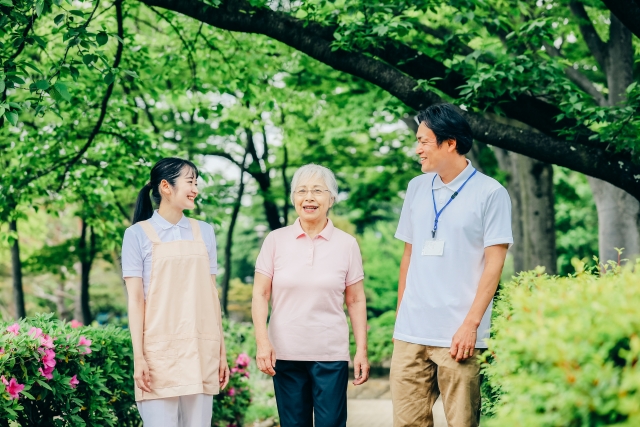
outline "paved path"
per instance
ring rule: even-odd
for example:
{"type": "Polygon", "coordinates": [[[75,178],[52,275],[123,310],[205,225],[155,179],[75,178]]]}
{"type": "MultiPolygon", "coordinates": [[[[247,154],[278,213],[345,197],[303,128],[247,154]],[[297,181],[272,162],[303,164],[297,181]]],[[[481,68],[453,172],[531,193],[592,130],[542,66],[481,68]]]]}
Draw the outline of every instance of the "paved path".
{"type": "MultiPolygon", "coordinates": [[[[392,404],[390,398],[389,384],[387,379],[370,379],[364,386],[355,387],[350,384],[348,391],[348,418],[347,427],[392,427],[392,404]]],[[[447,425],[442,404],[439,398],[433,409],[434,417],[434,427],[447,427],[447,425]]]]}

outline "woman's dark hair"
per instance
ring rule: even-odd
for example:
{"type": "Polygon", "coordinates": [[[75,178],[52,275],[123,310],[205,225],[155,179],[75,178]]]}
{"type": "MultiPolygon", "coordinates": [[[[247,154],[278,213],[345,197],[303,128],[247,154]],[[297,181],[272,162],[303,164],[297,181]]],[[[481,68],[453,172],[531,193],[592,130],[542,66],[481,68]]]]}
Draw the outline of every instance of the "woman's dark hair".
{"type": "Polygon", "coordinates": [[[159,160],[152,168],[150,174],[150,180],[140,191],[138,195],[135,207],[133,219],[133,224],[150,218],[153,214],[153,208],[150,195],[150,191],[154,201],[158,206],[161,201],[161,195],[159,191],[159,185],[164,179],[172,186],[174,186],[183,169],[187,167],[191,168],[197,178],[199,174],[197,167],[190,161],[178,158],[170,157],[159,160]]]}
{"type": "Polygon", "coordinates": [[[470,125],[452,104],[435,104],[419,112],[417,117],[419,123],[423,123],[434,132],[439,147],[445,141],[451,139],[457,141],[456,149],[459,154],[463,155],[470,151],[473,141],[473,137],[470,125]]]}

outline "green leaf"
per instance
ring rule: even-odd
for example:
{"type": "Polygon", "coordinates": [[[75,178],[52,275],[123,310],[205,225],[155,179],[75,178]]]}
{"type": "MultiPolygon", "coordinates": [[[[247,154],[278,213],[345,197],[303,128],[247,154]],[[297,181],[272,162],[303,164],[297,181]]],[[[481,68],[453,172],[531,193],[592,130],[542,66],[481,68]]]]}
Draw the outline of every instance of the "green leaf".
{"type": "Polygon", "coordinates": [[[36,35],[32,35],[33,39],[43,48],[46,48],[47,43],[46,42],[44,39],[36,35]]]}
{"type": "Polygon", "coordinates": [[[106,74],[103,79],[106,84],[109,85],[113,83],[115,79],[115,77],[113,73],[110,72],[106,74]]]}
{"type": "Polygon", "coordinates": [[[40,74],[44,74],[43,72],[36,67],[33,63],[29,62],[24,62],[23,65],[30,68],[40,74]]]}
{"type": "Polygon", "coordinates": [[[133,78],[139,78],[138,74],[134,71],[127,70],[123,70],[124,73],[132,77],[133,78]]]}
{"type": "Polygon", "coordinates": [[[50,86],[49,82],[46,80],[40,80],[35,83],[36,88],[41,90],[45,90],[49,88],[50,86]]]}
{"type": "Polygon", "coordinates": [[[36,7],[35,9],[37,16],[41,16],[43,11],[44,5],[44,1],[42,0],[40,0],[36,2],[36,7]]]}
{"type": "Polygon", "coordinates": [[[69,93],[65,84],[61,82],[55,82],[54,86],[60,95],[64,100],[69,101],[71,100],[71,96],[69,93]]]}
{"type": "Polygon", "coordinates": [[[0,80],[0,92],[3,92],[5,89],[6,85],[4,80],[0,80]]]}
{"type": "Polygon", "coordinates": [[[15,6],[14,5],[12,1],[13,0],[0,0],[0,5],[11,7],[15,6]]]}
{"type": "Polygon", "coordinates": [[[4,114],[6,110],[4,106],[0,106],[0,116],[1,118],[4,114]]]}
{"type": "Polygon", "coordinates": [[[52,389],[47,383],[39,379],[35,381],[44,388],[49,390],[52,391],[52,389]]]}
{"type": "Polygon", "coordinates": [[[99,32],[96,36],[96,42],[101,46],[105,45],[108,41],[108,37],[109,38],[106,32],[99,32]]]}
{"type": "Polygon", "coordinates": [[[60,24],[64,19],[65,15],[63,14],[59,14],[54,18],[54,22],[56,25],[60,25],[60,24]]]}
{"type": "Polygon", "coordinates": [[[23,390],[23,391],[20,392],[21,394],[25,396],[31,400],[35,400],[35,398],[29,393],[23,390]]]}
{"type": "Polygon", "coordinates": [[[79,10],[70,10],[69,13],[72,13],[70,14],[78,16],[80,17],[84,17],[85,13],[79,10]]]}
{"type": "Polygon", "coordinates": [[[13,102],[9,102],[8,104],[11,108],[16,109],[22,111],[23,108],[22,107],[19,103],[13,102]]]}
{"type": "Polygon", "coordinates": [[[83,56],[83,60],[84,64],[88,66],[89,65],[93,62],[97,60],[98,57],[95,55],[91,54],[87,54],[83,56]]]}
{"type": "Polygon", "coordinates": [[[79,71],[76,67],[72,66],[70,66],[69,69],[69,71],[74,81],[77,81],[79,77],[79,71]]]}
{"type": "Polygon", "coordinates": [[[11,111],[7,111],[5,114],[5,116],[10,123],[15,126],[17,124],[18,120],[18,114],[15,112],[11,111]]]}

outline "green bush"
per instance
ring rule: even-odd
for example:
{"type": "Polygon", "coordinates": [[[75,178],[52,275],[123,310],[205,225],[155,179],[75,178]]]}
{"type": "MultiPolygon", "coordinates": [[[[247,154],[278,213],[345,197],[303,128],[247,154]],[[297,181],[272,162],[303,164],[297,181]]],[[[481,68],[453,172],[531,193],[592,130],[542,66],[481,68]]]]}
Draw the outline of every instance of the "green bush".
{"type": "MultiPolygon", "coordinates": [[[[19,322],[0,322],[0,406],[0,426],[8,425],[11,420],[23,426],[139,426],[140,420],[134,399],[133,367],[131,341],[128,330],[113,326],[101,327],[73,327],[54,318],[52,313],[24,319],[19,322]]],[[[242,351],[252,350],[251,329],[225,320],[224,327],[230,366],[232,370],[229,387],[214,398],[212,427],[241,426],[251,399],[247,370],[252,359],[242,351]]]]}
{"type": "Polygon", "coordinates": [[[559,278],[531,272],[522,274],[502,289],[496,301],[493,334],[484,357],[492,362],[485,365],[485,372],[489,380],[489,394],[485,396],[492,417],[482,422],[486,426],[599,426],[603,425],[640,426],[640,314],[640,275],[637,271],[640,263],[634,273],[630,268],[623,271],[615,267],[602,276],[588,272],[580,272],[575,277],[559,278]]]}
{"type": "Polygon", "coordinates": [[[138,426],[139,419],[133,396],[132,361],[130,337],[127,331],[113,327],[100,328],[92,327],[73,328],[68,324],[53,319],[53,314],[47,314],[25,319],[17,323],[0,323],[0,374],[4,379],[0,385],[0,425],[7,425],[10,419],[24,426],[52,425],[65,426],[99,425],[104,426],[138,426]]]}
{"type": "MultiPolygon", "coordinates": [[[[393,334],[395,322],[395,310],[390,310],[375,318],[368,319],[368,357],[370,364],[375,366],[390,361],[393,350],[393,334]]],[[[350,346],[351,356],[355,355],[356,345],[353,334],[350,334],[350,346]]]]}

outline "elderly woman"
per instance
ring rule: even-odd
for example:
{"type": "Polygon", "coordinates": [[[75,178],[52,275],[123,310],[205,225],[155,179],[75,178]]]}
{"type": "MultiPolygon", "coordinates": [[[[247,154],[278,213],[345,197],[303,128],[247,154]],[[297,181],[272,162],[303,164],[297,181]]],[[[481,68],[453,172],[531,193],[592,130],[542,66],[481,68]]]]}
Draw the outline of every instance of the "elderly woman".
{"type": "Polygon", "coordinates": [[[299,217],[294,224],[271,232],[265,239],[256,263],[252,310],[257,343],[257,363],[261,372],[272,375],[281,427],[312,427],[314,423],[316,427],[345,427],[347,417],[346,392],[348,382],[349,342],[349,331],[343,306],[346,301],[357,347],[354,359],[355,385],[363,384],[368,378],[366,311],[361,254],[355,238],[336,228],[326,214],[335,202],[338,192],[335,176],[329,169],[318,165],[308,164],[297,170],[292,180],[291,200],[299,217]],[[272,308],[268,331],[267,322],[270,299],[272,308]]]}

